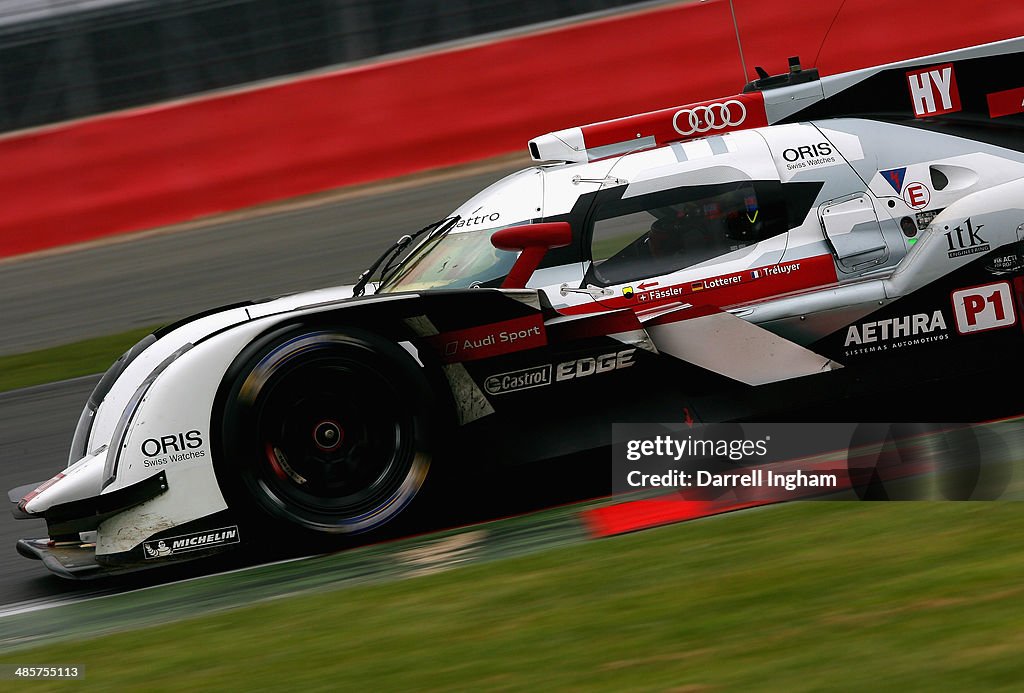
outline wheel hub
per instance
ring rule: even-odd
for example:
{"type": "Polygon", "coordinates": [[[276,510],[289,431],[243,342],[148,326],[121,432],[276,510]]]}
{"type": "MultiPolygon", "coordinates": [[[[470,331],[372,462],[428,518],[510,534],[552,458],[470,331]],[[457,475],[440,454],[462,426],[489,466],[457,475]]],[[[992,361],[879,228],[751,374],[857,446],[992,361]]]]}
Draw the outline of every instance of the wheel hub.
{"type": "Polygon", "coordinates": [[[320,422],[314,427],[313,434],[313,440],[318,449],[324,452],[330,452],[339,448],[344,440],[344,430],[337,422],[330,420],[325,420],[320,422]]]}

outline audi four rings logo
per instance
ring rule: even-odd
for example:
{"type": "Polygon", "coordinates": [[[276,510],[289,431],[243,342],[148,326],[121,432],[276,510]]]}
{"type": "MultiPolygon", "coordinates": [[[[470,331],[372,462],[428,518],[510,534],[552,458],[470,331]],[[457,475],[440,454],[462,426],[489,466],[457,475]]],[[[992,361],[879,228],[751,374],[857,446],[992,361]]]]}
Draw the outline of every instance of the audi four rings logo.
{"type": "Polygon", "coordinates": [[[733,99],[724,102],[698,106],[682,109],[675,113],[672,120],[673,128],[680,134],[685,136],[739,126],[745,121],[747,113],[745,105],[740,101],[733,99]]]}

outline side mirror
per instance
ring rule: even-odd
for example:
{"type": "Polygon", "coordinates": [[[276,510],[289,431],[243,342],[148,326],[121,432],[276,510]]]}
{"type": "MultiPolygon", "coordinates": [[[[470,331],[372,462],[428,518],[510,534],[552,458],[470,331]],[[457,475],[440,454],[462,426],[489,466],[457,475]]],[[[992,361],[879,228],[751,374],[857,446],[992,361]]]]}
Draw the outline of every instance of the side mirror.
{"type": "Polygon", "coordinates": [[[510,227],[495,232],[491,237],[491,243],[496,249],[512,251],[522,251],[500,288],[524,288],[549,249],[568,246],[572,241],[572,231],[569,222],[549,222],[510,227]]]}

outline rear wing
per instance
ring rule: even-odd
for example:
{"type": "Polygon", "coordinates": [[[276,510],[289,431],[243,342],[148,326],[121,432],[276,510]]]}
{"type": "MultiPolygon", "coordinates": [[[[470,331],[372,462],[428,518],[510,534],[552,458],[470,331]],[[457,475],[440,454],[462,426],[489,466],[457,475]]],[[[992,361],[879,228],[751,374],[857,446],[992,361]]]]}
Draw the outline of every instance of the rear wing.
{"type": "Polygon", "coordinates": [[[984,126],[990,141],[1021,150],[1020,128],[1024,128],[1024,37],[1020,37],[820,78],[815,70],[801,70],[795,59],[790,59],[790,73],[770,77],[759,70],[760,78],[748,84],[739,94],[556,131],[529,140],[529,152],[535,161],[586,162],[683,141],[774,124],[824,118],[854,117],[907,122],[923,127],[947,128],[984,126]]]}

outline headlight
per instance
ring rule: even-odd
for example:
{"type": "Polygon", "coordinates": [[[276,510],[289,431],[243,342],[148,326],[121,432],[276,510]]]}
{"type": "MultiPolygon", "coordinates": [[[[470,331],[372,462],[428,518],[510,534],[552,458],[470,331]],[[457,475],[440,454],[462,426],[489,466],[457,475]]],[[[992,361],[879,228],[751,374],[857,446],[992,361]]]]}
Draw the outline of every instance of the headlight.
{"type": "Polygon", "coordinates": [[[103,482],[101,488],[105,488],[116,479],[118,464],[126,443],[126,439],[130,423],[149,389],[158,376],[178,358],[184,353],[193,347],[193,343],[186,343],[157,366],[147,377],[137,389],[125,407],[111,438],[111,447],[105,459],[103,474],[103,482]]]}
{"type": "Polygon", "coordinates": [[[96,412],[117,379],[134,359],[158,339],[151,333],[134,345],[113,363],[111,367],[105,372],[91,393],[77,424],[69,453],[68,466],[89,454],[88,444],[96,412]]]}

